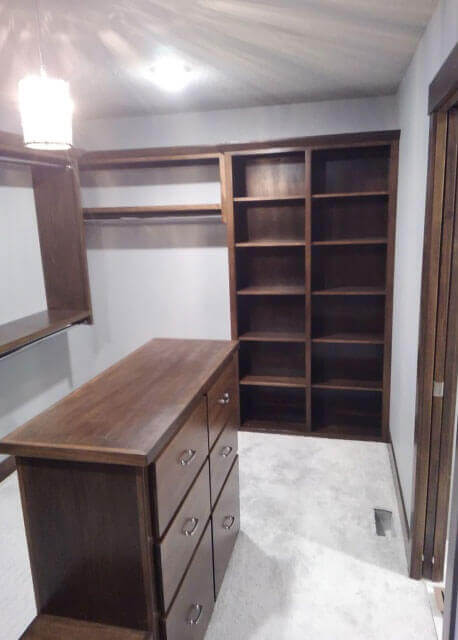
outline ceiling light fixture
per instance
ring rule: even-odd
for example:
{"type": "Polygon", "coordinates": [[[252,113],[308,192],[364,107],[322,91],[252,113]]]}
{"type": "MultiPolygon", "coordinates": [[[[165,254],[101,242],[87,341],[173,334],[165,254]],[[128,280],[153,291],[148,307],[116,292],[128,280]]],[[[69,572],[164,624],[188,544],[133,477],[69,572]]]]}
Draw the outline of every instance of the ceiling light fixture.
{"type": "Polygon", "coordinates": [[[170,56],[159,58],[149,71],[149,76],[160,89],[170,92],[178,92],[186,88],[193,78],[192,70],[182,61],[177,58],[170,56]]]}
{"type": "Polygon", "coordinates": [[[19,105],[25,146],[33,149],[46,150],[69,150],[72,145],[72,127],[73,105],[71,98],[69,84],[64,80],[48,77],[45,70],[42,51],[40,18],[38,0],[35,5],[36,11],[37,35],[40,65],[40,74],[25,77],[19,83],[18,89],[19,105]]]}

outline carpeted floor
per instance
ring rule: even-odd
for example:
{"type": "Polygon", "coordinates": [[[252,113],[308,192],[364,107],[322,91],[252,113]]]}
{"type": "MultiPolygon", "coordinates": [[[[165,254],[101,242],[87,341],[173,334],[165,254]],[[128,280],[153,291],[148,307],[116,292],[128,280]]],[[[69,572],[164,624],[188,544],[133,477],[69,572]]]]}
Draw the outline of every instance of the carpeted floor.
{"type": "MultiPolygon", "coordinates": [[[[425,585],[407,578],[407,570],[387,446],[381,444],[241,433],[240,439],[242,529],[205,640],[437,640],[425,585]],[[393,510],[394,524],[393,536],[379,537],[375,532],[374,508],[393,510]]],[[[0,640],[16,640],[35,614],[16,475],[0,484],[0,640]]]]}

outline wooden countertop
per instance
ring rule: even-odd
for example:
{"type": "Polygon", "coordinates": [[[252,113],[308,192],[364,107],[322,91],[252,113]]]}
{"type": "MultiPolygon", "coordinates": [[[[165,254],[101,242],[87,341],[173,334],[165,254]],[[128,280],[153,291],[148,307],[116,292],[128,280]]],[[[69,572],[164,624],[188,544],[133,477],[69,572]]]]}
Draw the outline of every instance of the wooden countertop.
{"type": "Polygon", "coordinates": [[[189,411],[193,399],[206,391],[237,347],[237,342],[229,341],[165,339],[154,339],[76,390],[68,396],[0,441],[0,452],[17,456],[143,466],[148,465],[177,431],[189,411]]]}

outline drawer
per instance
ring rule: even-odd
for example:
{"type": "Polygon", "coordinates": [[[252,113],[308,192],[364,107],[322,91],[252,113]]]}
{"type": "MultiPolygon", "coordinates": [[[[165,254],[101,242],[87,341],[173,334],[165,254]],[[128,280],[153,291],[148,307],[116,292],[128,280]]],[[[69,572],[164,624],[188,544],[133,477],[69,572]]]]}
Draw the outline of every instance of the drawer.
{"type": "Polygon", "coordinates": [[[239,407],[238,394],[238,378],[236,360],[237,356],[234,356],[231,361],[223,371],[208,393],[208,413],[209,435],[210,450],[230,418],[233,417],[238,422],[239,407]]]}
{"type": "Polygon", "coordinates": [[[156,530],[157,535],[161,537],[205,460],[208,454],[208,441],[205,398],[203,396],[191,415],[157,459],[154,466],[156,494],[156,509],[157,513],[156,530]]]}
{"type": "Polygon", "coordinates": [[[233,549],[240,527],[239,477],[239,462],[237,457],[219,498],[212,516],[213,533],[214,557],[215,597],[219,592],[226,569],[232,553],[233,549]]]}
{"type": "Polygon", "coordinates": [[[201,536],[210,516],[210,498],[209,465],[207,461],[198,476],[168,530],[163,540],[158,546],[158,552],[162,573],[162,586],[164,611],[168,610],[173,597],[201,536]]]}
{"type": "Polygon", "coordinates": [[[238,448],[238,432],[235,417],[231,417],[223,431],[216,442],[211,452],[210,457],[211,489],[211,493],[212,507],[216,502],[219,494],[236,456],[238,448]]]}
{"type": "Polygon", "coordinates": [[[212,549],[211,525],[208,524],[191,564],[178,593],[167,616],[163,621],[165,640],[201,640],[204,636],[214,608],[212,549]]]}

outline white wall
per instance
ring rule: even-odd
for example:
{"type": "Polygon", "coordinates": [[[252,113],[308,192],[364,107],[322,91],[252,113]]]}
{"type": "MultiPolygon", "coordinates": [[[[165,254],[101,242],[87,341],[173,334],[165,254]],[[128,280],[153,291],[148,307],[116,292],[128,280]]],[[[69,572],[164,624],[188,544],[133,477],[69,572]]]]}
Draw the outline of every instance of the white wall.
{"type": "MultiPolygon", "coordinates": [[[[87,224],[88,261],[95,320],[94,327],[78,326],[0,361],[0,435],[6,434],[139,345],[156,336],[226,338],[230,336],[229,291],[225,226],[219,223],[173,224],[104,224],[87,224]]],[[[87,122],[77,125],[77,144],[87,148],[117,148],[219,143],[398,128],[395,98],[372,99],[164,116],[87,122]]],[[[216,176],[207,170],[198,173],[194,170],[165,172],[152,172],[101,173],[83,178],[83,196],[86,204],[123,204],[171,202],[181,197],[191,201],[214,201],[217,194],[216,176]]]]}
{"type": "Polygon", "coordinates": [[[398,98],[401,130],[397,227],[394,305],[392,380],[390,426],[407,513],[411,515],[412,503],[412,491],[417,360],[423,241],[428,153],[429,123],[427,112],[429,84],[458,40],[458,0],[441,0],[423,37],[400,87],[398,98]]]}
{"type": "Polygon", "coordinates": [[[41,310],[46,307],[46,300],[42,264],[39,243],[31,173],[28,167],[15,167],[3,164],[0,168],[0,299],[0,325],[41,310]]]}

